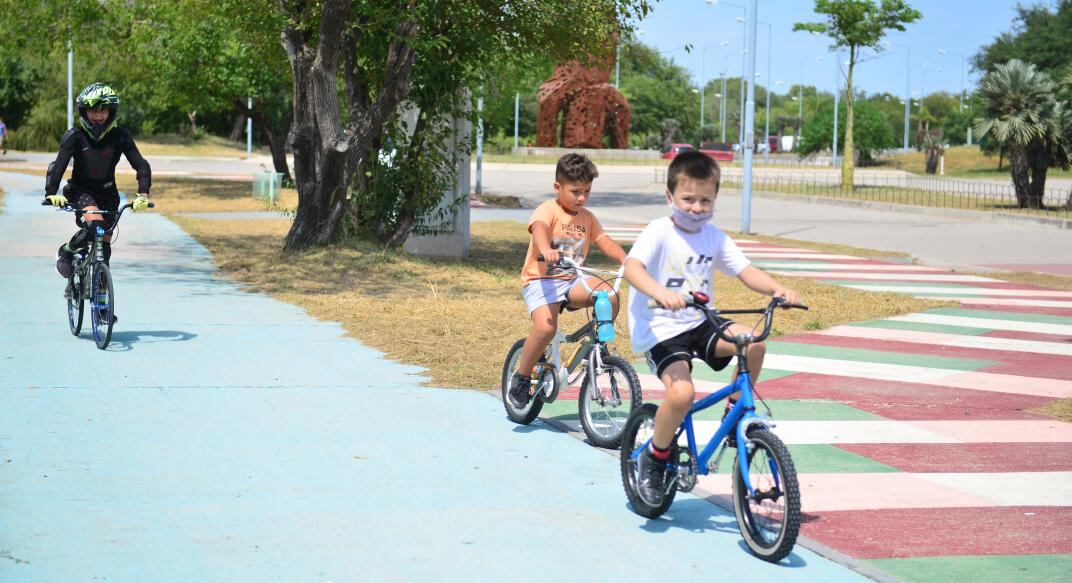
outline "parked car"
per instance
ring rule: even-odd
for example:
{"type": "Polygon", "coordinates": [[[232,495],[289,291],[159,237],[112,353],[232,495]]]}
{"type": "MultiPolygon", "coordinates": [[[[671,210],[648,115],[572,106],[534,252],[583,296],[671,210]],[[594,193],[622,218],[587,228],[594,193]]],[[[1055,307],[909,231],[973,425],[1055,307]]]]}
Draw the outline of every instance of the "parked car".
{"type": "Polygon", "coordinates": [[[701,142],[700,151],[706,155],[718,161],[733,161],[734,157],[733,144],[714,142],[701,142]]]}
{"type": "Polygon", "coordinates": [[[663,146],[661,158],[664,159],[672,159],[682,152],[692,151],[696,149],[690,144],[678,143],[663,146]]]}

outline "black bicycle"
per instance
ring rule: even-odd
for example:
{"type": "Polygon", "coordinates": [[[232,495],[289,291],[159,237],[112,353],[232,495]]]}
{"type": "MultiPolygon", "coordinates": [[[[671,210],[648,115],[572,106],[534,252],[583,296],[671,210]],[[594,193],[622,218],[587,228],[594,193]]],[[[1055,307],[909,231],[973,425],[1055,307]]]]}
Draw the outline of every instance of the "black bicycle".
{"type": "MultiPolygon", "coordinates": [[[[90,307],[90,321],[94,339],[97,347],[102,350],[107,347],[111,339],[114,322],[115,300],[114,287],[109,267],[104,260],[103,238],[114,231],[124,211],[133,207],[133,203],[127,203],[116,211],[100,210],[90,211],[86,214],[116,215],[108,229],[98,226],[92,240],[87,248],[76,251],[72,261],[72,269],[64,294],[67,305],[69,326],[72,334],[79,337],[82,328],[85,304],[88,300],[90,307]]],[[[81,210],[68,205],[56,209],[67,212],[77,212],[81,210]]],[[[50,206],[49,202],[43,201],[41,206],[50,206]]],[[[149,202],[149,208],[155,207],[155,203],[149,202]]]]}

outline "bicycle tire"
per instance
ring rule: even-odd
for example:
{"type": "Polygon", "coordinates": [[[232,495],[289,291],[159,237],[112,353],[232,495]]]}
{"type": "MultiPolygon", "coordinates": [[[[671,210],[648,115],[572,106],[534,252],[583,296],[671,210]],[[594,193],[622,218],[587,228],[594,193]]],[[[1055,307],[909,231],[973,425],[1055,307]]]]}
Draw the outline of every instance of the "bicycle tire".
{"type": "Polygon", "coordinates": [[[81,271],[75,269],[68,278],[68,285],[65,295],[67,304],[69,328],[73,336],[79,336],[83,322],[85,301],[84,300],[84,288],[81,271]]]}
{"type": "MultiPolygon", "coordinates": [[[[659,517],[669,509],[677,492],[677,488],[673,488],[666,494],[662,503],[657,506],[648,505],[641,497],[637,489],[637,478],[636,463],[632,458],[632,453],[646,443],[650,439],[654,426],[654,420],[657,407],[651,403],[645,403],[634,409],[630,415],[622,435],[622,443],[620,451],[620,463],[623,486],[627,497],[635,513],[646,518],[653,519],[659,517]]],[[[666,474],[670,475],[672,470],[668,470],[666,474]]]]}
{"type": "Polygon", "coordinates": [[[739,528],[749,549],[760,559],[770,562],[778,562],[791,552],[798,536],[801,521],[800,492],[795,468],[788,450],[782,441],[767,429],[754,429],[748,436],[754,446],[748,460],[749,478],[757,493],[768,494],[774,491],[775,497],[773,501],[768,497],[757,501],[750,497],[740,472],[740,466],[735,459],[733,477],[733,502],[739,528]],[[777,473],[772,475],[771,462],[777,473]],[[775,476],[780,478],[776,483],[775,476]]]}
{"type": "MultiPolygon", "coordinates": [[[[521,355],[525,339],[519,339],[511,347],[504,362],[500,387],[503,404],[509,419],[514,422],[523,425],[528,425],[538,416],[542,409],[544,403],[542,399],[534,395],[526,406],[519,409],[514,407],[510,401],[508,393],[511,379],[521,355]]],[[[546,362],[546,356],[541,356],[539,362],[546,362]]]]}
{"type": "Polygon", "coordinates": [[[92,331],[97,348],[103,350],[107,347],[110,341],[112,334],[115,301],[113,285],[109,270],[106,264],[101,263],[96,266],[93,275],[93,282],[90,299],[92,331]]]}
{"type": "MultiPolygon", "coordinates": [[[[642,391],[637,373],[629,363],[621,357],[608,355],[602,358],[604,367],[609,373],[607,377],[611,386],[606,388],[609,393],[610,401],[601,402],[592,398],[592,389],[589,374],[585,371],[578,396],[579,418],[584,432],[591,444],[598,447],[611,449],[620,447],[624,428],[630,414],[642,402],[642,391]],[[612,406],[613,398],[620,401],[619,406],[612,406]],[[621,378],[626,386],[621,385],[615,378],[621,378]]],[[[595,392],[602,399],[604,390],[603,383],[600,379],[603,375],[597,375],[595,392]]]]}

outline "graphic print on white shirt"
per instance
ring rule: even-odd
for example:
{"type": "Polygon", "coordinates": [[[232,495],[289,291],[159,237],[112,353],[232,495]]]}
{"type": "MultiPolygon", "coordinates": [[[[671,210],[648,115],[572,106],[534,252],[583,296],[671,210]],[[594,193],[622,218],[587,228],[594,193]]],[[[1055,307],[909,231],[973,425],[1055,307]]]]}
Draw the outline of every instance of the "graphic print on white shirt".
{"type": "MultiPolygon", "coordinates": [[[[672,291],[683,293],[699,291],[713,297],[712,286],[715,268],[729,276],[736,276],[751,263],[733,241],[714,225],[706,224],[698,233],[688,233],[675,226],[668,216],[651,222],[639,235],[628,256],[644,263],[647,271],[655,280],[672,291]]],[[[634,288],[629,299],[629,323],[634,351],[645,352],[660,341],[666,340],[695,327],[703,321],[704,315],[696,309],[684,309],[676,312],[660,308],[649,308],[647,304],[650,298],[634,288]]]]}

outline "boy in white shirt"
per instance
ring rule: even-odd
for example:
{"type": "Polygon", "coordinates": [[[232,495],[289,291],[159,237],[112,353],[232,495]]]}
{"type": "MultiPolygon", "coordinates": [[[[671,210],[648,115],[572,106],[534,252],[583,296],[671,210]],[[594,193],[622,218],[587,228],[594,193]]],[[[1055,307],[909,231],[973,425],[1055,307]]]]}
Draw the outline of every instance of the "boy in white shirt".
{"type": "MultiPolygon", "coordinates": [[[[699,358],[717,371],[726,367],[735,355],[735,347],[720,340],[714,327],[698,309],[684,309],[686,292],[702,292],[713,298],[712,286],[715,269],[736,277],[749,288],[764,295],[781,297],[792,303],[800,303],[800,296],[751,264],[731,238],[710,223],[719,186],[720,170],[716,162],[704,154],[695,151],[678,154],[668,169],[666,198],[673,214],[652,221],[638,237],[626,259],[624,275],[633,287],[629,300],[629,322],[634,352],[646,352],[649,368],[664,382],[666,395],[656,414],[652,446],[638,458],[638,488],[641,499],[653,506],[661,505],[664,495],[664,472],[676,430],[693,403],[695,391],[691,376],[692,358],[699,358]],[[662,308],[648,308],[649,299],[655,300],[662,308]]],[[[747,358],[753,379],[758,379],[765,352],[763,343],[750,345],[747,358]]],[[[750,332],[750,327],[726,321],[730,336],[750,332]]]]}

